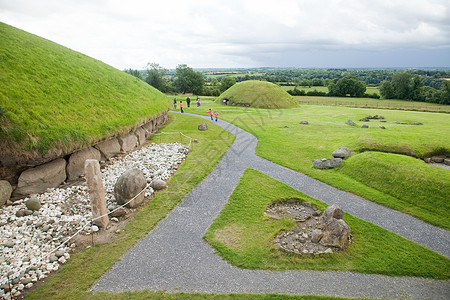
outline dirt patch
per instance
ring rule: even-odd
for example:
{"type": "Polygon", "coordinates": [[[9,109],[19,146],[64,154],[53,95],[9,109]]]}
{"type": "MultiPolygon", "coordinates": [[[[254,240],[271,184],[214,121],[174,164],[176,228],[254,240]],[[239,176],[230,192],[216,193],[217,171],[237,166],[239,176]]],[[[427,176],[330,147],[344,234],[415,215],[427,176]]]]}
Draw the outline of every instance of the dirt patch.
{"type": "Polygon", "coordinates": [[[236,224],[232,224],[222,229],[217,229],[215,232],[215,236],[214,238],[215,240],[228,246],[235,249],[240,248],[242,244],[241,237],[243,230],[242,226],[240,226],[236,224]]]}

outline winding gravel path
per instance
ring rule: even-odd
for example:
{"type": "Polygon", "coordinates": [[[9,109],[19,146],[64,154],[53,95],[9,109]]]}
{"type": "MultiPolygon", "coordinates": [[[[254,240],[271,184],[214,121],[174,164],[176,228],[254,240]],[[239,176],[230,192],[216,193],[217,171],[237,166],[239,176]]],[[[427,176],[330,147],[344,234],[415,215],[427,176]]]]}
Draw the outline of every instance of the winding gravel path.
{"type": "MultiPolygon", "coordinates": [[[[289,185],[294,188],[331,205],[336,203],[345,211],[358,217],[369,221],[438,252],[448,257],[450,253],[450,234],[445,230],[432,226],[412,217],[376,204],[354,195],[337,189],[307,176],[270,162],[255,155],[257,140],[254,136],[225,121],[220,120],[216,123],[236,136],[236,140],[210,175],[191,191],[180,204],[145,237],[141,240],[91,288],[95,291],[105,291],[114,292],[145,289],[156,290],[214,293],[256,293],[309,294],[349,297],[392,298],[414,298],[447,299],[450,294],[450,283],[446,281],[409,277],[394,277],[347,272],[283,271],[245,270],[232,266],[215,254],[213,249],[201,238],[219,213],[233,191],[246,168],[253,168],[289,185]]],[[[209,117],[200,116],[208,121],[209,117]]]]}

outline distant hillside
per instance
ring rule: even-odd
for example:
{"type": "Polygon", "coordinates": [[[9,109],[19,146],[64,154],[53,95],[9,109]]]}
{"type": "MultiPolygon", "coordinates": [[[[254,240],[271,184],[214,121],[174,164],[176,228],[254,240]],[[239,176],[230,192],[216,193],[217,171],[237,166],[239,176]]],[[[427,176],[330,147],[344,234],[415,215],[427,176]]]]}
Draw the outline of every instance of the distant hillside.
{"type": "Polygon", "coordinates": [[[170,104],[165,95],[138,79],[92,58],[3,23],[0,23],[0,156],[13,158],[24,157],[32,157],[40,153],[60,152],[67,153],[121,132],[127,132],[141,122],[168,109],[170,104]]]}
{"type": "Polygon", "coordinates": [[[279,86],[269,82],[264,81],[248,80],[236,84],[231,87],[220,95],[218,99],[221,103],[225,99],[229,100],[229,104],[242,105],[247,105],[258,108],[290,108],[298,106],[296,100],[279,86]]]}

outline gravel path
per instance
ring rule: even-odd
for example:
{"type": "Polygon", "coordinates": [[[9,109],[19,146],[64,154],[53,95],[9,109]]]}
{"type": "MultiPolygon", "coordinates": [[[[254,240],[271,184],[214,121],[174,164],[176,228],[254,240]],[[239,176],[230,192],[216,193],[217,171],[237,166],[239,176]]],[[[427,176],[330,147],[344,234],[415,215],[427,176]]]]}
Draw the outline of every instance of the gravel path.
{"type": "Polygon", "coordinates": [[[255,151],[257,140],[254,136],[224,121],[220,120],[216,123],[236,136],[236,140],[212,173],[186,196],[184,200],[143,239],[141,240],[93,286],[92,290],[115,292],[141,289],[193,292],[218,293],[267,293],[328,295],[348,297],[399,298],[407,297],[414,298],[447,299],[450,292],[449,282],[429,279],[404,277],[394,277],[347,272],[281,271],[245,270],[232,266],[215,254],[213,249],[201,238],[216,217],[228,199],[246,168],[254,168],[301,191],[329,204],[337,203],[345,211],[376,224],[443,254],[449,257],[450,234],[446,231],[427,224],[409,216],[389,209],[348,193],[340,191],[330,186],[256,156],[255,151]]]}

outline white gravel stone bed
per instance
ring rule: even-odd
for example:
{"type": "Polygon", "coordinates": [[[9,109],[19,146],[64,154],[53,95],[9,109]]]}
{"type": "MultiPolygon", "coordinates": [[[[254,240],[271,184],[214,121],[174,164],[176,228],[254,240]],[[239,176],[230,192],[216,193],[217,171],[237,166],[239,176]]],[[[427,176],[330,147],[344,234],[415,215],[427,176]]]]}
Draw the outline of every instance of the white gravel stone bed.
{"type": "MultiPolygon", "coordinates": [[[[69,253],[76,245],[68,238],[79,231],[83,235],[99,229],[94,226],[89,226],[92,215],[86,182],[66,188],[55,188],[37,196],[43,206],[37,211],[26,210],[25,202],[28,198],[16,201],[13,205],[0,208],[0,297],[8,299],[19,296],[24,289],[31,288],[34,283],[47,277],[50,272],[55,271],[71,257],[69,253]],[[12,290],[8,291],[11,285],[12,290]]],[[[150,144],[123,157],[113,159],[102,171],[102,175],[106,194],[107,205],[109,212],[118,206],[114,198],[114,186],[118,178],[128,169],[137,168],[143,171],[148,183],[155,179],[168,180],[185,158],[189,151],[188,146],[177,143],[166,143],[162,144],[150,144]]],[[[149,196],[155,191],[149,186],[144,195],[149,196]]]]}

